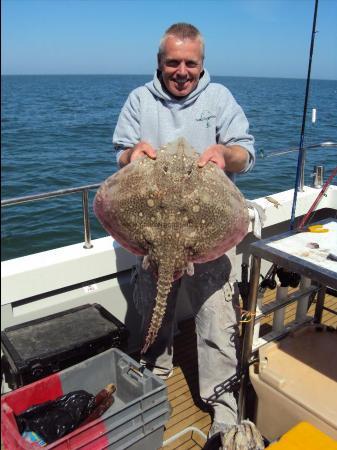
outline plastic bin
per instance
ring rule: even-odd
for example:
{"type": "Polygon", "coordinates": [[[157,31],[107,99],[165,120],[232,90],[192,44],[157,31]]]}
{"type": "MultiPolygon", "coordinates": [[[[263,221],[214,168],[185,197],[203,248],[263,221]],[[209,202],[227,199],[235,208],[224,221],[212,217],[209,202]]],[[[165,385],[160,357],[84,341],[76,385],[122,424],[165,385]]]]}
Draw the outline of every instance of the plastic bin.
{"type": "Polygon", "coordinates": [[[259,349],[260,361],[257,374],[253,364],[250,368],[250,378],[257,396],[256,424],[261,433],[270,441],[278,438],[301,421],[307,421],[332,438],[337,440],[337,361],[336,353],[337,349],[337,330],[330,331],[324,326],[308,325],[294,332],[278,342],[272,342],[259,349]]]}
{"type": "Polygon", "coordinates": [[[128,333],[125,325],[112,315],[99,304],[87,304],[79,307],[74,308],[52,315],[7,328],[1,334],[1,345],[4,355],[2,367],[6,381],[11,389],[18,388],[82,361],[112,347],[124,348],[127,342],[128,333]]]}
{"type": "Polygon", "coordinates": [[[139,373],[140,365],[119,349],[112,348],[76,365],[16,390],[3,396],[1,402],[1,411],[2,417],[1,426],[3,442],[7,450],[18,449],[37,449],[37,445],[27,443],[20,435],[17,428],[14,414],[19,414],[34,404],[52,400],[61,395],[79,389],[83,389],[91,393],[95,394],[108,384],[113,382],[116,386],[115,400],[112,406],[98,419],[79,428],[44,448],[48,449],[67,450],[72,449],[101,450],[105,448],[113,449],[154,450],[162,446],[164,426],[170,415],[170,408],[167,396],[167,389],[165,383],[145,368],[143,374],[139,373]]]}

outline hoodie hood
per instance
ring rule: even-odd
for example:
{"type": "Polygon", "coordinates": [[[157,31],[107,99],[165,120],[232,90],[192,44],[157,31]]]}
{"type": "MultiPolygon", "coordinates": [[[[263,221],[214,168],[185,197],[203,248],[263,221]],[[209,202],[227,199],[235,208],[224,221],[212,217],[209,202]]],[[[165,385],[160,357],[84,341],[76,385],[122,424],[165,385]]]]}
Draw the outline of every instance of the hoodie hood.
{"type": "Polygon", "coordinates": [[[185,107],[189,105],[195,101],[199,96],[202,91],[209,85],[210,81],[210,76],[207,70],[205,68],[196,88],[192,92],[186,96],[180,98],[172,96],[167,90],[163,88],[160,78],[160,71],[155,72],[153,80],[145,85],[148,90],[156,97],[162,99],[168,107],[172,104],[176,105],[180,105],[181,107],[185,107]]]}

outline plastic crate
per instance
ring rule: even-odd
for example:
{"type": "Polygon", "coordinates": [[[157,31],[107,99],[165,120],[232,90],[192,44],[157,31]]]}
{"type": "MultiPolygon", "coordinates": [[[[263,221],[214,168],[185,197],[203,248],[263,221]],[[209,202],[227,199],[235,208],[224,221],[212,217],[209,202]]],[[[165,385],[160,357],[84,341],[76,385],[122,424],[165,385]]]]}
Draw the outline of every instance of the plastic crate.
{"type": "Polygon", "coordinates": [[[87,304],[82,306],[64,311],[22,324],[6,328],[1,334],[1,345],[4,355],[2,367],[7,384],[13,389],[23,386],[82,361],[112,347],[124,348],[126,346],[128,333],[124,324],[122,323],[99,304],[87,304]]]}
{"type": "Polygon", "coordinates": [[[6,450],[19,449],[32,449],[41,448],[24,440],[19,433],[14,415],[19,414],[32,405],[55,399],[59,396],[75,390],[82,389],[95,394],[108,384],[113,382],[116,386],[115,400],[112,406],[99,418],[75,430],[62,438],[42,448],[64,450],[72,449],[101,450],[105,448],[113,449],[152,450],[158,449],[162,444],[164,425],[170,414],[170,408],[167,396],[167,389],[165,383],[146,369],[141,373],[139,364],[119,349],[112,348],[74,366],[16,390],[3,396],[1,400],[1,409],[2,419],[1,423],[2,437],[6,450]]]}

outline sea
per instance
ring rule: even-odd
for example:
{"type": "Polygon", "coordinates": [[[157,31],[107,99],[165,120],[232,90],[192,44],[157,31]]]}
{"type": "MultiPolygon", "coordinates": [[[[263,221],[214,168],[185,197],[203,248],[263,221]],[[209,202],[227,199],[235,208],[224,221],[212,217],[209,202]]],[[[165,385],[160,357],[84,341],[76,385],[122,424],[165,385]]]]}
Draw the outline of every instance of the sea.
{"type": "MultiPolygon", "coordinates": [[[[68,75],[24,76],[6,75],[1,77],[1,124],[2,200],[11,198],[100,183],[117,170],[115,154],[112,145],[112,135],[121,109],[130,91],[150,80],[152,75],[68,75]]],[[[225,85],[232,93],[245,112],[250,124],[250,131],[255,137],[257,158],[255,166],[251,172],[237,177],[237,185],[248,200],[293,188],[295,184],[298,151],[283,154],[286,150],[298,148],[300,141],[306,82],[301,79],[230,77],[213,76],[212,81],[225,85]]],[[[77,193],[71,195],[2,208],[1,240],[2,244],[1,259],[6,260],[68,245],[83,242],[82,194],[77,193]]],[[[304,146],[332,140],[337,141],[337,80],[311,80],[305,130],[304,146]],[[316,122],[312,123],[312,109],[316,109],[316,122]]],[[[315,148],[306,152],[305,183],[311,185],[312,179],[311,174],[315,165],[324,165],[325,180],[337,164],[337,148],[315,148]]],[[[91,233],[93,239],[107,235],[94,216],[92,209],[94,191],[89,194],[91,233]]]]}

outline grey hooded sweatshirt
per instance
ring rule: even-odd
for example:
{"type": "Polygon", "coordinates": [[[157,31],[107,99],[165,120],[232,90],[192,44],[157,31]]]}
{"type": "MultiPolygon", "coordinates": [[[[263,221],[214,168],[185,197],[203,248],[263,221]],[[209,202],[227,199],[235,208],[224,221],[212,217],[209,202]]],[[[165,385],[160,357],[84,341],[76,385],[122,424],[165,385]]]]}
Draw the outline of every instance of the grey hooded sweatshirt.
{"type": "Polygon", "coordinates": [[[212,144],[239,145],[247,149],[250,155],[249,161],[243,172],[248,171],[253,165],[255,160],[254,139],[249,133],[249,124],[243,111],[227,88],[217,83],[211,83],[209,73],[205,70],[195,90],[185,97],[177,98],[171,95],[163,88],[157,72],[152,81],[132,91],[129,96],[121,111],[113,137],[114,147],[118,150],[117,157],[118,162],[121,153],[124,149],[133,147],[141,141],[146,141],[155,149],[179,137],[184,137],[200,154],[212,144]]]}

